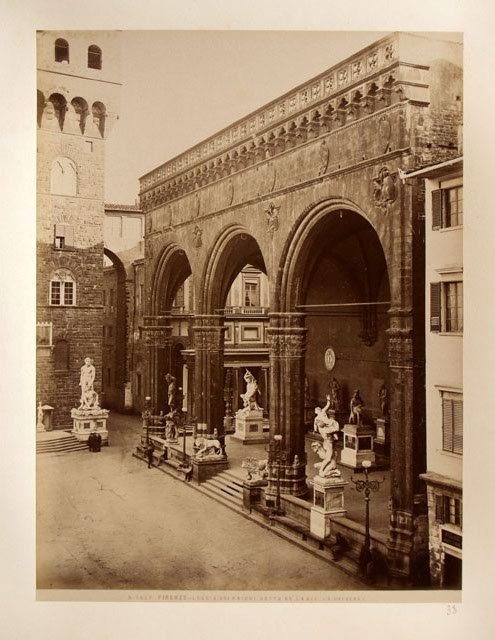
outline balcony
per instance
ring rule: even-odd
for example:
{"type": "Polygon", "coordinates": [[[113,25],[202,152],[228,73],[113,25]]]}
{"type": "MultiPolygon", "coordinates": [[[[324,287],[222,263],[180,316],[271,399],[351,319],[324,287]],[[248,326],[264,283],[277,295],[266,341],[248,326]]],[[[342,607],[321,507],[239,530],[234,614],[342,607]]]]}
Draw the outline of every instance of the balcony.
{"type": "Polygon", "coordinates": [[[237,306],[232,307],[226,307],[224,310],[224,315],[227,316],[267,316],[269,312],[269,307],[259,307],[251,306],[253,307],[237,306]]]}

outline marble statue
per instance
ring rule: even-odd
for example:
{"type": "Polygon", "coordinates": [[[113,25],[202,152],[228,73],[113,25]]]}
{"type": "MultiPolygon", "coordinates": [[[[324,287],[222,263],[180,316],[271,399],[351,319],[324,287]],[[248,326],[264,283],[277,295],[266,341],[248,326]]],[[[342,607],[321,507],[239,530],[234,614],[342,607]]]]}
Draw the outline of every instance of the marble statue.
{"type": "Polygon", "coordinates": [[[44,412],[41,401],[40,401],[37,408],[37,423],[36,425],[37,431],[44,431],[45,427],[43,421],[44,416],[44,412]]]}
{"type": "Polygon", "coordinates": [[[246,458],[242,460],[241,467],[246,469],[247,475],[247,480],[250,481],[254,480],[257,481],[266,479],[268,476],[268,460],[259,460],[256,458],[246,458]]]}
{"type": "Polygon", "coordinates": [[[359,389],[356,389],[351,399],[350,403],[350,407],[349,424],[353,424],[360,425],[362,420],[362,412],[364,407],[364,403],[360,395],[359,389]]]}
{"type": "Polygon", "coordinates": [[[325,439],[336,439],[338,438],[337,434],[340,428],[338,423],[335,419],[328,416],[327,412],[331,404],[331,399],[329,395],[327,395],[327,403],[323,408],[317,407],[315,408],[314,431],[319,433],[325,439]]]}
{"type": "Polygon", "coordinates": [[[196,458],[201,459],[212,458],[216,458],[222,455],[223,449],[222,445],[218,439],[217,429],[215,429],[213,434],[215,438],[211,439],[204,439],[196,453],[196,458]]]}
{"type": "Polygon", "coordinates": [[[331,400],[330,403],[330,408],[336,412],[339,412],[341,409],[341,387],[339,383],[335,377],[333,377],[329,385],[330,395],[331,400]]]}
{"type": "Polygon", "coordinates": [[[336,459],[337,453],[334,447],[332,438],[324,438],[323,443],[313,442],[311,445],[312,450],[319,456],[322,461],[314,464],[314,465],[318,470],[318,475],[323,478],[341,477],[341,473],[336,466],[336,459]]]}
{"type": "Polygon", "coordinates": [[[323,408],[315,407],[314,431],[319,433],[322,437],[322,443],[314,442],[311,446],[314,452],[321,458],[322,462],[315,463],[314,467],[319,469],[318,475],[325,478],[330,477],[340,477],[340,472],[336,467],[336,452],[334,448],[334,441],[338,439],[339,425],[336,419],[328,416],[327,411],[331,406],[332,400],[330,395],[327,395],[327,403],[323,408]]]}
{"type": "Polygon", "coordinates": [[[380,404],[381,413],[383,418],[389,417],[389,410],[388,391],[385,385],[383,383],[378,393],[378,397],[380,404]]]}
{"type": "Polygon", "coordinates": [[[85,409],[96,408],[99,406],[98,401],[98,395],[94,389],[95,372],[95,368],[90,357],[86,357],[80,371],[80,380],[79,385],[81,388],[81,396],[79,409],[85,409]]]}
{"type": "Polygon", "coordinates": [[[166,440],[170,442],[177,442],[177,420],[174,412],[169,412],[165,417],[165,428],[166,440]]]}
{"type": "Polygon", "coordinates": [[[244,376],[244,380],[246,381],[246,390],[244,394],[240,394],[240,396],[243,401],[243,407],[242,412],[248,413],[251,411],[262,411],[262,408],[258,404],[256,398],[258,391],[258,386],[256,381],[253,375],[246,368],[246,372],[244,376]]]}
{"type": "Polygon", "coordinates": [[[176,378],[169,373],[166,373],[165,379],[168,385],[168,391],[167,389],[168,398],[168,402],[170,413],[176,409],[177,396],[176,391],[176,378]]]}

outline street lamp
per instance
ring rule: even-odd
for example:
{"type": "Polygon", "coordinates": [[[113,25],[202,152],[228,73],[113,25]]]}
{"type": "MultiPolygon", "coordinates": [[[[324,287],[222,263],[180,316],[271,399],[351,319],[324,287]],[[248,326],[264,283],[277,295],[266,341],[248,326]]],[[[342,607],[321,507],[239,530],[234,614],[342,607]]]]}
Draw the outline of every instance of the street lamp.
{"type": "Polygon", "coordinates": [[[282,463],[286,463],[287,457],[287,452],[282,449],[282,435],[276,434],[273,439],[274,441],[274,446],[271,446],[269,451],[271,463],[275,462],[277,470],[277,489],[275,507],[270,514],[270,518],[277,515],[281,517],[285,513],[281,507],[281,494],[280,475],[282,463]]]}
{"type": "Polygon", "coordinates": [[[147,396],[145,398],[145,403],[144,408],[142,414],[143,425],[143,429],[145,429],[146,437],[146,445],[149,446],[149,430],[151,415],[151,411],[150,407],[151,403],[151,397],[147,396]]]}
{"type": "Polygon", "coordinates": [[[363,574],[366,574],[366,569],[372,558],[371,553],[370,527],[369,520],[370,519],[369,512],[370,495],[371,491],[378,491],[381,483],[383,483],[385,479],[379,480],[369,480],[369,469],[372,464],[369,460],[363,460],[362,465],[365,475],[365,480],[360,479],[356,480],[353,475],[350,480],[356,485],[356,489],[359,493],[364,491],[365,505],[365,540],[363,548],[361,552],[359,561],[361,570],[363,574]]]}

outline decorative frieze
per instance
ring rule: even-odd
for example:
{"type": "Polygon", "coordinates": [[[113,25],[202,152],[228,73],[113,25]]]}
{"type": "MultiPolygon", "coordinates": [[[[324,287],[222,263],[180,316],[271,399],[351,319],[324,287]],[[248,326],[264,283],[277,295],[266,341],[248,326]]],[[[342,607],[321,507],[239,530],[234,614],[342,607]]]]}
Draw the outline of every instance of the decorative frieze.
{"type": "MultiPolygon", "coordinates": [[[[314,108],[321,100],[330,98],[335,92],[350,89],[357,82],[362,82],[382,69],[388,68],[396,59],[395,35],[377,44],[376,49],[356,54],[355,59],[333,68],[319,77],[311,80],[303,87],[274,103],[268,105],[257,112],[247,117],[245,121],[231,127],[145,175],[141,180],[141,194],[145,194],[154,186],[179,174],[219,153],[235,153],[231,148],[232,144],[246,145],[252,136],[263,135],[267,141],[266,127],[273,125],[277,128],[271,133],[275,133],[282,125],[287,131],[289,123],[283,122],[289,117],[297,116],[300,121],[303,116],[309,117],[309,113],[303,113],[310,107],[314,108]]],[[[376,78],[374,82],[380,84],[387,82],[388,75],[380,79],[376,78]]],[[[362,86],[361,93],[366,96],[366,87],[362,86]]]]}

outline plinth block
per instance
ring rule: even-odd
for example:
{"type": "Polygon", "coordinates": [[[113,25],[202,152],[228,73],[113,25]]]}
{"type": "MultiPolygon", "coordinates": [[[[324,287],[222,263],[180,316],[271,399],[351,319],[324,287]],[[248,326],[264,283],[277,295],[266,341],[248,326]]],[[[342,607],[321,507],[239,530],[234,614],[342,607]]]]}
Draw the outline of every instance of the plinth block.
{"type": "Polygon", "coordinates": [[[255,504],[259,504],[261,500],[264,489],[268,484],[267,480],[263,480],[245,480],[243,483],[243,505],[244,509],[250,511],[255,504]]]}
{"type": "Polygon", "coordinates": [[[202,483],[219,473],[229,468],[228,460],[224,457],[216,460],[205,460],[197,459],[193,457],[191,461],[193,473],[192,474],[193,480],[198,484],[202,483]]]}
{"type": "Polygon", "coordinates": [[[355,470],[362,467],[362,462],[366,460],[370,461],[375,466],[375,453],[373,449],[375,430],[371,427],[363,425],[345,424],[343,431],[343,448],[341,453],[340,464],[351,468],[355,470]]]}
{"type": "Polygon", "coordinates": [[[71,416],[73,420],[73,425],[72,434],[80,441],[87,442],[91,432],[99,434],[102,439],[102,444],[108,444],[108,432],[106,428],[106,422],[109,413],[107,409],[72,409],[71,416]]]}
{"type": "Polygon", "coordinates": [[[310,515],[310,531],[316,537],[323,540],[331,534],[331,519],[335,517],[345,516],[347,512],[344,506],[344,489],[349,483],[339,478],[323,478],[316,476],[312,482],[314,490],[314,503],[310,515]]]}
{"type": "Polygon", "coordinates": [[[264,428],[263,411],[251,411],[247,413],[242,410],[236,414],[235,423],[235,433],[230,437],[246,444],[251,443],[267,443],[269,440],[268,435],[264,435],[264,428]]]}

